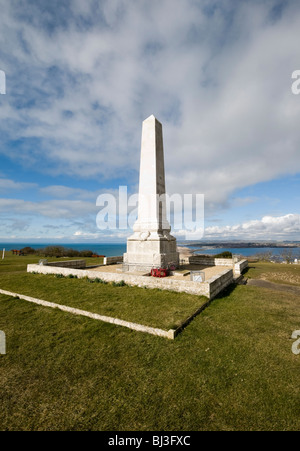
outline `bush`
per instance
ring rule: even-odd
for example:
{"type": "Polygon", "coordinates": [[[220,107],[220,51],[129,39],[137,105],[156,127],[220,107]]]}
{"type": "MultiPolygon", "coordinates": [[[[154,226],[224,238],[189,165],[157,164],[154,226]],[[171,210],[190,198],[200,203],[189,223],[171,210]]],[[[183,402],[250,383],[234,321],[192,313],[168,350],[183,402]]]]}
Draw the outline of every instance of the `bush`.
{"type": "Polygon", "coordinates": [[[224,259],[228,258],[228,259],[232,258],[232,253],[228,251],[225,251],[221,253],[214,256],[216,258],[226,258],[224,259]]]}
{"type": "Polygon", "coordinates": [[[71,248],[67,248],[60,246],[52,245],[54,246],[48,246],[44,248],[40,249],[35,249],[31,247],[25,247],[22,249],[20,251],[22,255],[36,255],[45,257],[60,258],[64,257],[73,258],[79,257],[86,258],[92,257],[95,254],[90,250],[85,250],[79,251],[71,248]]]}
{"type": "Polygon", "coordinates": [[[80,251],[79,254],[80,257],[92,257],[93,253],[92,251],[86,250],[82,250],[84,251],[80,251]]]}
{"type": "Polygon", "coordinates": [[[32,255],[36,254],[36,250],[30,247],[26,247],[20,250],[24,255],[32,255]]]}
{"type": "Polygon", "coordinates": [[[63,252],[63,257],[68,257],[70,258],[79,257],[80,253],[79,251],[72,249],[65,248],[63,252]]]}
{"type": "Polygon", "coordinates": [[[46,248],[35,251],[33,248],[32,250],[39,255],[42,255],[46,257],[54,257],[59,258],[66,257],[70,258],[83,257],[91,257],[93,254],[93,252],[88,250],[79,251],[74,249],[68,248],[66,248],[62,246],[47,246],[46,248]]]}
{"type": "Polygon", "coordinates": [[[64,256],[65,249],[61,246],[48,246],[45,248],[40,250],[39,252],[46,257],[54,257],[58,258],[64,256]]]}

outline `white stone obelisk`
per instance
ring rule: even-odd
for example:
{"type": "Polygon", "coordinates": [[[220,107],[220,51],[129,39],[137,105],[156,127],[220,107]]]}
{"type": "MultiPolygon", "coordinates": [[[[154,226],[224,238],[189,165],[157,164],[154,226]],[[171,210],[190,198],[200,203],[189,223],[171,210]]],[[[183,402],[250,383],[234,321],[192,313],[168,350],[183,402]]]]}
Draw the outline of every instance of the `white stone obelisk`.
{"type": "Polygon", "coordinates": [[[170,235],[171,228],[167,218],[166,205],[165,175],[162,124],[152,115],[143,122],[140,169],[138,218],[133,228],[134,234],[127,240],[127,252],[124,256],[124,263],[129,265],[129,270],[136,270],[147,271],[154,267],[165,267],[171,263],[177,266],[179,262],[179,255],[177,251],[176,239],[170,235]]]}

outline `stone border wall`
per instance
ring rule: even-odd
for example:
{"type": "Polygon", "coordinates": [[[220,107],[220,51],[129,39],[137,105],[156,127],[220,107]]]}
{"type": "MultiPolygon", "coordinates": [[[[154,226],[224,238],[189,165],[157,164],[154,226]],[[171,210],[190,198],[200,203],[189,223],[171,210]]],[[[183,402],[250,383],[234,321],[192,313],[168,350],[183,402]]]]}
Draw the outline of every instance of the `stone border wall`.
{"type": "Polygon", "coordinates": [[[216,258],[207,256],[203,256],[199,255],[199,256],[196,255],[194,256],[189,257],[189,263],[192,264],[197,264],[207,266],[233,266],[234,263],[232,258],[224,259],[226,258],[216,258]]]}
{"type": "Polygon", "coordinates": [[[86,261],[84,260],[70,260],[72,261],[68,261],[50,262],[47,263],[43,266],[59,267],[68,268],[81,269],[86,268],[86,261]]]}
{"type": "Polygon", "coordinates": [[[105,257],[103,263],[105,265],[118,264],[116,263],[123,262],[123,256],[118,256],[116,257],[105,257]]]}
{"type": "Polygon", "coordinates": [[[234,263],[234,259],[214,258],[215,257],[203,256],[193,256],[189,257],[189,264],[201,265],[206,266],[223,266],[230,267],[234,268],[234,274],[237,275],[241,275],[243,272],[248,266],[248,260],[246,259],[240,261],[236,263],[234,263]]]}
{"type": "Polygon", "coordinates": [[[221,292],[227,287],[233,283],[233,279],[234,277],[232,268],[231,270],[225,270],[221,275],[217,275],[209,279],[209,286],[210,294],[209,299],[213,299],[221,292]]]}
{"type": "Polygon", "coordinates": [[[234,271],[235,275],[241,275],[243,272],[248,266],[248,260],[245,259],[240,261],[234,265],[234,271]]]}
{"type": "Polygon", "coordinates": [[[63,267],[54,267],[31,264],[27,268],[27,273],[52,274],[61,274],[65,276],[71,275],[75,275],[79,278],[87,277],[91,279],[100,278],[105,281],[110,282],[119,282],[123,281],[129,285],[134,286],[163,289],[178,292],[185,292],[191,294],[208,297],[208,299],[212,299],[225,288],[233,282],[233,269],[227,269],[220,274],[209,279],[203,283],[199,283],[191,281],[182,280],[167,278],[162,279],[144,276],[140,276],[123,273],[117,274],[119,273],[98,272],[86,270],[75,269],[63,267]]]}

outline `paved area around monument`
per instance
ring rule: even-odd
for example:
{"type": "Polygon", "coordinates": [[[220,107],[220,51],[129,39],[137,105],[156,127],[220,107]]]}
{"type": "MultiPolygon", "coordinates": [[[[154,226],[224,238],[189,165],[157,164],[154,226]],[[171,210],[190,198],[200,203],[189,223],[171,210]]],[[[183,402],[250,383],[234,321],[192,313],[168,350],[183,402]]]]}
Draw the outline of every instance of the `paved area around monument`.
{"type": "MultiPolygon", "coordinates": [[[[224,266],[218,266],[208,267],[197,265],[185,265],[182,269],[176,270],[174,275],[168,277],[172,279],[185,280],[189,280],[190,276],[189,275],[183,276],[185,275],[176,274],[182,271],[186,272],[193,271],[203,271],[205,274],[205,280],[207,280],[214,276],[224,272],[224,266]]],[[[89,270],[101,273],[118,273],[118,274],[122,273],[122,264],[118,265],[101,266],[94,268],[89,268],[89,270]]],[[[124,272],[124,274],[140,275],[145,275],[145,272],[132,271],[128,272],[124,272]]]]}

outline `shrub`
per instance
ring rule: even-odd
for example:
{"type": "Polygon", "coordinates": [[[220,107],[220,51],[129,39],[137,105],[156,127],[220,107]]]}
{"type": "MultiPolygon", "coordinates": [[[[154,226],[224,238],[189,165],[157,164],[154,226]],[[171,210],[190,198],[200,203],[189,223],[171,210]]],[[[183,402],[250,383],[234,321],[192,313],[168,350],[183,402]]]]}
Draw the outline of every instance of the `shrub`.
{"type": "Polygon", "coordinates": [[[54,257],[59,258],[66,257],[70,258],[83,257],[92,257],[93,253],[92,251],[86,250],[80,251],[69,248],[66,248],[62,246],[47,246],[46,248],[35,251],[33,248],[34,253],[38,253],[39,255],[43,255],[46,257],[54,257]]]}
{"type": "Polygon", "coordinates": [[[232,253],[228,251],[225,251],[221,253],[214,256],[216,258],[226,258],[224,259],[228,258],[228,259],[232,258],[232,253]]]}
{"type": "Polygon", "coordinates": [[[112,286],[115,287],[122,287],[126,286],[125,280],[124,282],[123,280],[119,282],[112,282],[112,286]]]}
{"type": "Polygon", "coordinates": [[[26,247],[22,249],[21,248],[21,252],[25,255],[32,255],[36,254],[36,250],[30,247],[26,247]]]}
{"type": "Polygon", "coordinates": [[[44,248],[39,249],[35,249],[31,247],[27,246],[20,250],[21,255],[35,255],[47,257],[61,258],[63,257],[74,258],[79,257],[88,258],[93,256],[93,252],[89,250],[83,250],[81,251],[70,248],[66,248],[62,246],[56,245],[52,245],[44,248]]]}
{"type": "Polygon", "coordinates": [[[65,248],[63,252],[63,256],[66,257],[72,258],[77,257],[80,255],[80,252],[76,250],[72,249],[65,248]]]}
{"type": "Polygon", "coordinates": [[[88,250],[82,250],[84,251],[80,251],[79,254],[80,257],[91,257],[93,256],[93,252],[88,250]]]}
{"type": "Polygon", "coordinates": [[[47,246],[47,247],[41,250],[40,251],[41,254],[46,256],[47,257],[57,257],[55,258],[63,257],[64,255],[64,248],[61,246],[47,246]]]}

